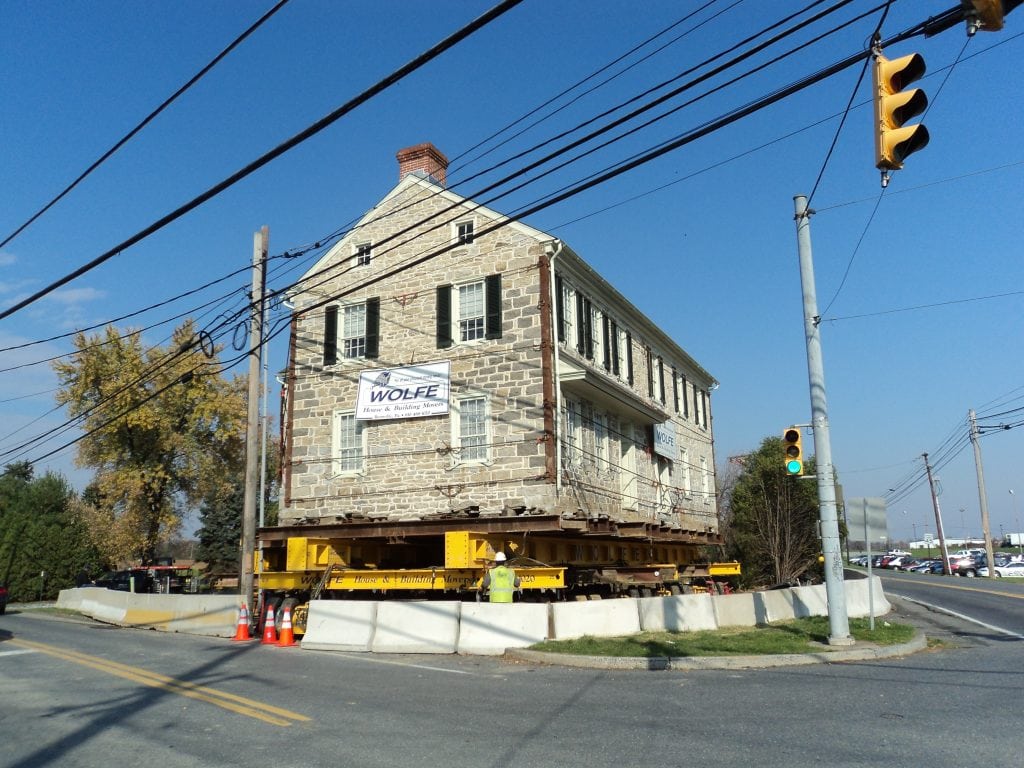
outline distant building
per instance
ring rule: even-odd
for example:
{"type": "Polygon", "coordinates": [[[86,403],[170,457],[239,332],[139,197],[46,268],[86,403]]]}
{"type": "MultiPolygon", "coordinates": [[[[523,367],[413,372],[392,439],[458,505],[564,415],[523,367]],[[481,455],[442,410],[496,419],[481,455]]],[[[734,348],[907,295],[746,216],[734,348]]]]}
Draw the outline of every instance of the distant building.
{"type": "MultiPolygon", "coordinates": [[[[571,516],[657,523],[687,533],[695,544],[718,538],[711,403],[714,378],[562,241],[457,195],[446,187],[447,160],[431,143],[399,151],[399,183],[302,277],[291,297],[294,307],[283,428],[284,495],[281,525],[361,519],[402,520],[436,516],[524,514],[537,509],[571,516]]],[[[675,270],[664,270],[657,279],[670,279],[675,270]]]]}

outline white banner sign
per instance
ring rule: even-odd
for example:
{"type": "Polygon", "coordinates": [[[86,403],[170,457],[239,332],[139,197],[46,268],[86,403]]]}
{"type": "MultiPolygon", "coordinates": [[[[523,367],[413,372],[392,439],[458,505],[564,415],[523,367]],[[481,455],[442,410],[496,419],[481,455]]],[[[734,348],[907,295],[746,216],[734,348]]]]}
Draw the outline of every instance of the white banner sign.
{"type": "Polygon", "coordinates": [[[450,360],[398,368],[360,371],[355,418],[362,420],[377,420],[424,417],[447,414],[449,410],[450,372],[450,360]]]}
{"type": "Polygon", "coordinates": [[[654,452],[674,462],[678,456],[678,451],[676,445],[676,434],[674,422],[666,422],[654,425],[654,452]]]}

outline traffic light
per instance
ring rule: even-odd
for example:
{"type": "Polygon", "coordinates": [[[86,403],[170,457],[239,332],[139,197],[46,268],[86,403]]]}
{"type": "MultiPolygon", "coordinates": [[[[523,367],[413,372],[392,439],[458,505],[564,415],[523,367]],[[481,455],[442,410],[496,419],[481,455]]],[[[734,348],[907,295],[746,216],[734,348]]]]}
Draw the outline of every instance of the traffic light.
{"type": "Polygon", "coordinates": [[[921,89],[903,90],[910,84],[921,78],[926,70],[924,59],[917,53],[890,60],[876,52],[873,71],[876,167],[882,171],[901,170],[906,157],[927,145],[929,138],[928,130],[921,124],[904,126],[908,120],[923,113],[928,103],[927,97],[921,89]]]}
{"type": "Polygon", "coordinates": [[[784,456],[784,464],[787,475],[796,476],[802,475],[804,470],[803,460],[802,437],[800,428],[794,426],[786,429],[783,434],[784,456]]]}

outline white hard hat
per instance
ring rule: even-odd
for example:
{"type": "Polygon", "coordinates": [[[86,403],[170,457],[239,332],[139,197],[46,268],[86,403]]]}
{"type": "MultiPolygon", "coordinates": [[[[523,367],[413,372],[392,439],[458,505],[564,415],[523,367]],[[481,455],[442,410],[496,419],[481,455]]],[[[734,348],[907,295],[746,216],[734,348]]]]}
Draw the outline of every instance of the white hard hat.
{"type": "Polygon", "coordinates": [[[498,551],[495,555],[495,562],[506,562],[506,556],[503,551],[498,551]]]}

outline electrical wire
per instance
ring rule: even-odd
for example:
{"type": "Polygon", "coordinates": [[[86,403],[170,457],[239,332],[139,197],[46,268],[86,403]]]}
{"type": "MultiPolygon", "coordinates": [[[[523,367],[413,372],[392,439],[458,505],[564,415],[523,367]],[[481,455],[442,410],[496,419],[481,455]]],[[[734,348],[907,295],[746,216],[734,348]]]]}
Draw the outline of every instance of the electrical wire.
{"type": "Polygon", "coordinates": [[[524,0],[501,0],[497,5],[403,66],[316,122],[207,190],[124,241],[38,291],[0,312],[1,320],[28,306],[62,286],[83,275],[193,210],[272,161],[320,132],[356,108],[395,84],[522,2],[524,0]]]}
{"type": "Polygon", "coordinates": [[[58,194],[3,240],[0,244],[0,249],[9,243],[54,205],[70,192],[97,168],[129,141],[162,112],[212,69],[232,51],[283,7],[290,0],[279,0],[279,2],[254,23],[189,80],[162,103],[153,111],[80,174],[58,194]]]}

